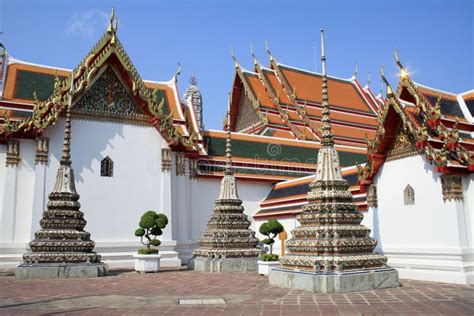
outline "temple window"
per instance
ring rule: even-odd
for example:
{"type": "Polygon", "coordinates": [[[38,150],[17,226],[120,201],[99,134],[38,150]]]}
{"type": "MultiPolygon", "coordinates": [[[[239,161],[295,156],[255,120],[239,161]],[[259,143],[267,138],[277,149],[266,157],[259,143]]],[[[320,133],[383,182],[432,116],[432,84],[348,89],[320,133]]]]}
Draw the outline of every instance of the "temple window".
{"type": "Polygon", "coordinates": [[[407,185],[404,190],[404,204],[407,205],[414,205],[415,203],[415,196],[414,189],[409,185],[407,185]]]}
{"type": "Polygon", "coordinates": [[[112,177],[113,175],[113,168],[114,164],[111,158],[107,156],[101,162],[101,176],[104,177],[112,177]]]}

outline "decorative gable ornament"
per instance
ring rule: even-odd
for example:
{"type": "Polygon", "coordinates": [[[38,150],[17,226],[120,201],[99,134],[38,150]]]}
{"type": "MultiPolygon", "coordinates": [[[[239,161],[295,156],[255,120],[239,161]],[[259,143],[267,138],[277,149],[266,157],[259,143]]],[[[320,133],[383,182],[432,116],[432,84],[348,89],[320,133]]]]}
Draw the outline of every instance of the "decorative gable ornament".
{"type": "Polygon", "coordinates": [[[444,174],[441,175],[442,193],[444,202],[452,200],[456,201],[463,201],[463,194],[462,177],[459,175],[451,175],[444,174]]]}
{"type": "Polygon", "coordinates": [[[404,205],[414,205],[415,203],[415,193],[413,188],[409,185],[407,185],[404,190],[403,192],[404,194],[404,205]]]}
{"type": "Polygon", "coordinates": [[[108,65],[95,82],[91,86],[85,94],[72,107],[72,113],[81,116],[98,119],[107,120],[115,120],[147,123],[150,119],[136,103],[128,89],[121,81],[112,66],[108,65]]]}
{"type": "Polygon", "coordinates": [[[402,127],[396,138],[391,149],[386,153],[387,161],[396,160],[401,159],[420,154],[420,151],[416,147],[411,137],[402,127]]]}

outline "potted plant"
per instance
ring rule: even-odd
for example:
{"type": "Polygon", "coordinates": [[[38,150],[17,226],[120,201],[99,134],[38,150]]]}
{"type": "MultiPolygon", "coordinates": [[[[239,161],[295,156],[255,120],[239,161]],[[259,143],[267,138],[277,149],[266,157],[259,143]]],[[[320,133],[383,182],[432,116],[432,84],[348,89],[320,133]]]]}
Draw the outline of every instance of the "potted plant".
{"type": "Polygon", "coordinates": [[[162,235],[162,231],[168,223],[168,218],[164,214],[149,210],[143,214],[139,222],[139,227],[135,232],[135,236],[140,237],[141,239],[141,243],[147,247],[139,249],[137,254],[134,255],[135,261],[135,270],[142,273],[149,272],[159,272],[161,255],[158,254],[159,250],[152,247],[158,247],[162,242],[156,238],[162,235]]]}
{"type": "Polygon", "coordinates": [[[265,253],[260,256],[260,260],[258,262],[258,273],[264,275],[268,275],[272,267],[279,266],[278,255],[273,254],[273,245],[275,242],[275,237],[280,233],[284,231],[284,227],[275,219],[271,219],[264,223],[260,226],[259,231],[262,235],[266,236],[268,238],[263,239],[262,243],[269,246],[269,253],[265,253]]]}

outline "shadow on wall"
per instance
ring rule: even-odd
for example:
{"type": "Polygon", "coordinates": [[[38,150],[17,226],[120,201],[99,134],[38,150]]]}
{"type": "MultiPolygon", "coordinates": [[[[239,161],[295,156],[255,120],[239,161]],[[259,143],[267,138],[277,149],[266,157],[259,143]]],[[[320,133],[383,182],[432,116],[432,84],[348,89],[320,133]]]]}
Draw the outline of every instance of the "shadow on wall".
{"type": "Polygon", "coordinates": [[[377,207],[373,208],[372,207],[373,215],[373,238],[378,241],[375,249],[377,252],[383,252],[383,250],[380,232],[380,225],[379,212],[379,208],[377,207]]]}
{"type": "MultiPolygon", "coordinates": [[[[111,140],[117,137],[124,138],[123,130],[125,126],[121,123],[103,122],[99,122],[103,128],[97,129],[98,122],[92,121],[80,120],[73,117],[72,126],[71,157],[76,181],[83,183],[85,179],[81,176],[86,169],[93,173],[94,171],[92,167],[94,159],[100,162],[105,156],[102,153],[109,147],[114,150],[111,140]]],[[[64,134],[64,119],[61,119],[51,131],[50,151],[52,156],[58,161],[61,159],[63,138],[64,134]]]]}

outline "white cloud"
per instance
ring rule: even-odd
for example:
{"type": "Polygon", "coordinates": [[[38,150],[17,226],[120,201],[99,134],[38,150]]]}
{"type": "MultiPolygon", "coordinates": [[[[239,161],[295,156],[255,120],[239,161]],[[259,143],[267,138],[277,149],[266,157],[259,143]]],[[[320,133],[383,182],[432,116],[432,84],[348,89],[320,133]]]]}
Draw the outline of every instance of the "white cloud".
{"type": "Polygon", "coordinates": [[[104,31],[109,21],[110,13],[96,9],[93,9],[88,11],[80,13],[75,13],[71,18],[66,30],[67,33],[81,36],[88,37],[92,36],[104,31]]]}

